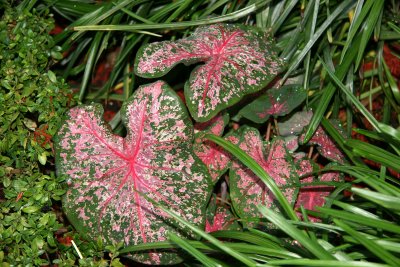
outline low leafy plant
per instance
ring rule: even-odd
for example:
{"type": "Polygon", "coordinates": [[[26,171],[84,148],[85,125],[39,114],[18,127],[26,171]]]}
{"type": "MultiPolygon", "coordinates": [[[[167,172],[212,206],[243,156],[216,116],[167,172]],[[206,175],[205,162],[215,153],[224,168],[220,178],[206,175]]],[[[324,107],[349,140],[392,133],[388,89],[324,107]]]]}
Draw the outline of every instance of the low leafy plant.
{"type": "MultiPolygon", "coordinates": [[[[200,227],[204,227],[206,206],[211,192],[211,182],[205,167],[195,155],[192,148],[193,136],[193,129],[185,109],[176,93],[162,82],[157,82],[138,89],[122,108],[122,116],[128,132],[125,138],[113,134],[102,118],[102,109],[98,106],[87,106],[74,108],[69,113],[56,138],[56,160],[58,175],[68,178],[70,188],[65,197],[63,204],[66,214],[77,229],[94,239],[101,235],[105,242],[109,244],[123,242],[127,245],[166,240],[168,232],[174,229],[174,223],[160,210],[141,196],[143,194],[164,205],[168,206],[182,217],[200,227]]],[[[170,264],[176,262],[176,256],[165,253],[151,253],[131,256],[135,259],[150,264],[170,264]]],[[[184,228],[178,231],[184,233],[184,228]]]]}
{"type": "Polygon", "coordinates": [[[156,78],[163,76],[176,65],[181,62],[187,65],[199,62],[206,63],[197,67],[193,70],[189,79],[185,84],[185,97],[188,109],[195,120],[201,122],[207,121],[213,117],[220,111],[238,102],[244,95],[256,92],[262,89],[283,69],[284,61],[278,57],[276,48],[269,33],[255,27],[248,27],[243,25],[218,24],[197,28],[190,37],[173,42],[169,41],[151,43],[142,47],[137,54],[135,65],[135,73],[141,77],[156,78]]]}
{"type": "Polygon", "coordinates": [[[50,166],[54,166],[52,137],[58,129],[68,108],[76,104],[76,98],[72,95],[72,91],[63,80],[58,77],[48,68],[62,58],[59,47],[55,46],[53,38],[49,33],[54,26],[53,20],[49,15],[47,9],[37,10],[32,8],[29,1],[23,1],[17,6],[11,6],[2,2],[1,5],[4,10],[0,24],[0,169],[1,182],[0,187],[0,254],[3,255],[0,260],[0,265],[4,266],[15,265],[43,265],[50,264],[49,256],[59,249],[55,234],[62,226],[52,205],[58,202],[66,191],[62,185],[64,181],[62,177],[56,177],[50,166]]]}
{"type": "MultiPolygon", "coordinates": [[[[256,227],[262,222],[262,216],[257,207],[261,205],[279,210],[280,204],[276,202],[275,195],[246,167],[224,150],[204,138],[208,133],[223,136],[229,117],[227,109],[243,99],[247,94],[259,91],[268,85],[284,66],[283,61],[277,57],[274,45],[269,35],[254,27],[226,24],[198,27],[191,37],[174,42],[168,41],[148,44],[139,49],[136,60],[135,73],[148,78],[160,77],[181,61],[186,64],[202,61],[206,63],[195,68],[185,86],[186,104],[194,120],[198,121],[195,125],[196,135],[185,107],[175,92],[162,81],[140,87],[124,104],[121,110],[122,120],[128,132],[125,138],[113,134],[102,118],[101,106],[82,106],[71,109],[56,138],[56,163],[59,176],[64,177],[68,181],[69,189],[63,201],[64,210],[74,226],[92,240],[99,236],[108,244],[123,242],[126,246],[144,243],[165,241],[176,233],[189,237],[191,232],[177,225],[158,205],[169,207],[170,211],[195,226],[204,229],[207,217],[207,231],[221,230],[225,227],[256,227]],[[230,208],[215,202],[209,202],[214,186],[220,179],[229,168],[229,197],[224,193],[230,208]],[[222,111],[227,113],[216,115],[222,111]]],[[[295,205],[299,189],[299,175],[309,175],[314,171],[311,162],[288,150],[285,139],[278,137],[263,143],[257,128],[242,127],[225,135],[224,139],[235,144],[252,157],[275,182],[292,207],[295,205]]],[[[289,113],[305,100],[305,91],[291,87],[268,89],[265,94],[269,99],[276,98],[279,103],[273,103],[262,112],[278,117],[289,113]],[[296,94],[296,101],[290,100],[296,94]]],[[[130,255],[135,260],[149,264],[169,264],[179,262],[178,254],[163,252],[150,252],[130,255]]],[[[314,202],[324,203],[317,196],[314,202]]],[[[264,95],[256,100],[262,103],[264,95]]],[[[309,181],[312,188],[312,177],[309,181]]],[[[267,115],[258,117],[265,119],[267,115]]]]}
{"type": "MultiPolygon", "coordinates": [[[[0,57],[17,48],[4,68],[1,57],[1,102],[0,110],[1,146],[0,178],[0,265],[115,266],[141,266],[128,258],[155,263],[159,255],[166,264],[183,260],[185,266],[372,266],[397,266],[400,260],[399,199],[399,111],[399,23],[400,5],[394,0],[346,0],[212,1],[208,0],[144,1],[120,0],[111,1],[41,0],[0,1],[1,14],[13,14],[1,20],[0,57]],[[153,193],[167,194],[146,183],[138,184],[143,187],[127,192],[129,178],[124,182],[124,169],[109,168],[110,172],[94,183],[95,173],[81,171],[88,182],[63,175],[56,176],[51,137],[58,131],[66,107],[77,104],[66,89],[55,95],[43,89],[50,85],[42,82],[29,95],[29,82],[19,82],[27,69],[35,73],[35,64],[27,64],[32,59],[41,66],[38,75],[30,75],[26,81],[60,80],[54,73],[60,74],[75,86],[79,100],[87,104],[74,109],[100,122],[93,126],[119,144],[129,143],[125,132],[132,132],[125,108],[134,100],[141,85],[149,83],[146,78],[160,78],[135,74],[138,60],[133,59],[148,47],[177,47],[170,65],[161,76],[182,99],[191,130],[191,142],[184,142],[208,183],[202,224],[195,223],[153,193]],[[221,42],[224,33],[245,31],[240,41],[257,43],[265,37],[274,57],[286,62],[261,85],[250,89],[242,82],[252,75],[235,80],[247,66],[231,52],[227,58],[213,48],[226,48],[221,42]],[[170,226],[159,241],[138,243],[113,240],[106,234],[121,226],[113,223],[114,229],[108,229],[106,218],[115,218],[119,207],[132,206],[132,219],[138,218],[135,197],[156,211],[159,220],[170,226]],[[196,114],[203,98],[208,109],[213,91],[193,91],[190,84],[207,71],[211,78],[205,89],[215,81],[244,90],[227,102],[216,99],[219,104],[208,114],[196,114]],[[57,25],[55,39],[46,37],[48,29],[40,19],[49,18],[48,7],[53,11],[57,25]],[[90,202],[90,191],[82,198],[75,192],[94,185],[105,194],[90,202]],[[104,219],[94,228],[88,228],[79,216],[104,219]],[[64,218],[59,200],[63,195],[68,217],[79,232],[64,218]],[[111,128],[100,119],[102,108],[93,102],[102,103],[111,128]],[[201,31],[210,37],[206,43],[191,33],[201,31]],[[120,194],[133,196],[130,201],[114,203],[120,194]],[[50,119],[54,124],[38,120],[41,114],[53,115],[50,119]],[[192,56],[201,51],[201,57],[176,58],[177,52],[192,56]],[[19,20],[32,14],[36,21],[25,24],[19,20]],[[248,183],[244,189],[233,183],[232,176],[239,183],[248,183]],[[84,201],[87,205],[79,208],[72,200],[84,201]],[[189,103],[198,92],[200,103],[189,103]],[[216,33],[215,41],[209,33],[216,33]]],[[[84,169],[89,161],[111,155],[95,155],[76,164],[74,170],[84,169]]],[[[243,51],[243,47],[235,42],[229,44],[228,51],[243,51]]],[[[85,127],[69,114],[67,118],[71,125],[85,127]]],[[[126,160],[117,156],[113,160],[127,167],[126,160]]],[[[87,133],[81,132],[74,136],[92,140],[87,133]]],[[[141,217],[154,219],[156,213],[148,212],[141,217]]],[[[168,61],[168,55],[159,51],[158,57],[168,61]]],[[[98,170],[111,166],[91,164],[98,170]]],[[[245,49],[249,51],[258,50],[263,44],[245,49]]],[[[104,144],[92,143],[92,147],[104,148],[104,144]]],[[[142,225],[153,233],[152,225],[142,225]]],[[[167,95],[177,97],[169,88],[167,95]]],[[[74,146],[80,140],[68,140],[74,146]]],[[[69,169],[67,163],[58,170],[69,169]]],[[[63,130],[69,129],[65,120],[63,130]]],[[[139,232],[138,241],[144,237],[139,232]]]]}

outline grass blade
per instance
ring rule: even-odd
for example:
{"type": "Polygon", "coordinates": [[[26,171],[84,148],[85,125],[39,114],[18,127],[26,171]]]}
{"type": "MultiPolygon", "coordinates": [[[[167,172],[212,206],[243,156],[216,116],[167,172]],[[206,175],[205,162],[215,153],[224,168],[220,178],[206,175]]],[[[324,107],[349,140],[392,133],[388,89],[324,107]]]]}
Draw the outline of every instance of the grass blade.
{"type": "MultiPolygon", "coordinates": [[[[310,140],[318,126],[321,120],[324,115],[327,108],[334,94],[336,89],[335,85],[331,82],[324,90],[323,95],[322,95],[312,118],[309,124],[305,134],[304,141],[302,142],[306,143],[310,140]]],[[[344,60],[337,68],[335,72],[336,77],[340,80],[344,79],[353,61],[357,54],[357,47],[361,39],[359,34],[354,41],[344,60]]],[[[328,67],[324,68],[328,70],[328,67]]]]}
{"type": "Polygon", "coordinates": [[[272,265],[278,265],[276,266],[282,265],[303,266],[314,266],[319,267],[323,266],[328,267],[389,267],[389,265],[383,264],[374,263],[362,261],[349,261],[345,262],[328,260],[323,260],[301,259],[296,259],[294,260],[284,260],[270,261],[269,264],[272,265]]]}
{"type": "Polygon", "coordinates": [[[90,31],[124,31],[147,30],[153,30],[176,29],[185,28],[194,26],[207,25],[231,20],[235,20],[246,16],[254,12],[263,7],[273,0],[260,0],[252,4],[239,10],[226,15],[206,19],[202,19],[193,21],[189,21],[169,23],[140,24],[130,25],[98,25],[76,26],[72,29],[79,32],[90,31]]]}
{"type": "Polygon", "coordinates": [[[326,30],[335,19],[344,12],[345,12],[354,5],[352,1],[343,1],[343,2],[338,5],[338,6],[332,13],[317,30],[307,43],[303,49],[299,54],[291,63],[287,71],[281,81],[285,81],[296,68],[302,63],[304,58],[314,45],[321,36],[323,34],[327,31],[326,30]]]}
{"type": "Polygon", "coordinates": [[[354,37],[362,24],[365,20],[365,18],[369,12],[373,5],[374,1],[375,0],[370,0],[365,3],[365,6],[364,4],[364,0],[359,0],[358,2],[355,10],[353,19],[352,19],[347,38],[344,48],[343,48],[340,61],[343,61],[344,56],[346,53],[354,37]]]}
{"type": "Polygon", "coordinates": [[[331,209],[322,207],[317,207],[317,208],[321,213],[345,220],[357,223],[361,225],[365,225],[370,227],[384,230],[390,232],[398,234],[400,234],[400,226],[388,221],[380,219],[375,219],[362,216],[348,212],[344,211],[331,209]]]}
{"type": "Polygon", "coordinates": [[[171,232],[169,233],[168,233],[170,240],[186,251],[194,257],[201,263],[205,266],[209,267],[213,267],[222,266],[222,265],[214,261],[196,248],[192,246],[192,245],[175,234],[171,232]]]}
{"type": "Polygon", "coordinates": [[[364,189],[353,187],[351,191],[358,195],[388,209],[390,209],[396,211],[400,211],[400,206],[398,205],[400,202],[400,197],[391,196],[386,194],[379,193],[364,189]]]}
{"type": "Polygon", "coordinates": [[[362,37],[358,52],[357,58],[355,64],[355,69],[359,69],[358,68],[364,55],[365,50],[368,44],[374,30],[376,24],[382,11],[382,9],[384,5],[384,0],[369,0],[375,3],[372,7],[367,20],[365,20],[365,25],[363,28],[362,37]]]}
{"type": "Polygon", "coordinates": [[[359,140],[346,140],[345,145],[352,149],[353,153],[357,155],[377,162],[385,166],[393,169],[399,172],[400,170],[400,157],[381,148],[367,143],[359,140]]]}
{"type": "Polygon", "coordinates": [[[325,62],[321,60],[321,62],[324,68],[335,83],[341,90],[346,96],[357,108],[366,118],[378,132],[380,131],[379,127],[378,122],[368,111],[362,104],[344,85],[340,80],[330,69],[325,62]]]}
{"type": "Polygon", "coordinates": [[[208,241],[213,245],[218,248],[222,251],[229,255],[233,257],[247,266],[256,266],[256,262],[255,262],[247,256],[225,245],[224,242],[220,241],[214,237],[188,222],[183,218],[176,214],[176,213],[165,207],[161,204],[148,197],[147,195],[142,193],[138,191],[139,194],[145,198],[145,199],[161,209],[176,220],[179,223],[186,226],[196,234],[208,241]]]}
{"type": "Polygon", "coordinates": [[[392,266],[396,266],[400,261],[400,259],[397,258],[392,254],[378,245],[373,241],[366,238],[358,232],[340,220],[336,219],[334,219],[335,224],[339,226],[361,244],[372,253],[388,264],[392,266]]]}
{"type": "Polygon", "coordinates": [[[292,238],[297,241],[314,255],[320,259],[334,259],[334,257],[328,252],[317,242],[311,239],[299,229],[290,223],[284,218],[280,215],[267,208],[264,206],[259,206],[259,210],[266,218],[292,238]]]}

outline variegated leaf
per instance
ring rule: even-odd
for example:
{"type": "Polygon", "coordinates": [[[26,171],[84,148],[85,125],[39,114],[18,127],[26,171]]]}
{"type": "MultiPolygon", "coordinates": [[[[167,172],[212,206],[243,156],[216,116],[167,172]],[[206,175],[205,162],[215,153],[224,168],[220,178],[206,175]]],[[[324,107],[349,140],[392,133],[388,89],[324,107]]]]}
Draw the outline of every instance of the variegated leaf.
{"type": "Polygon", "coordinates": [[[313,113],[310,111],[301,111],[294,114],[287,120],[283,122],[279,122],[278,125],[279,132],[281,136],[299,135],[303,130],[304,127],[308,125],[312,117],[313,113]]]}
{"type": "MultiPolygon", "coordinates": [[[[326,158],[335,162],[343,163],[346,161],[345,156],[335,143],[326,133],[324,129],[320,126],[319,126],[313,136],[308,143],[308,144],[317,145],[317,149],[320,154],[326,158]]],[[[304,133],[300,138],[300,142],[304,141],[304,133]]]]}
{"type": "MultiPolygon", "coordinates": [[[[321,126],[319,126],[313,136],[308,143],[312,145],[318,145],[317,149],[321,155],[333,161],[341,163],[345,163],[345,156],[339,149],[331,138],[329,137],[321,126]]],[[[311,119],[312,115],[312,111],[302,111],[294,114],[286,121],[282,123],[278,123],[279,132],[282,136],[299,135],[303,131],[304,127],[308,125],[311,119]]],[[[345,134],[338,122],[332,121],[336,129],[345,137],[345,134]]],[[[299,142],[302,143],[304,138],[304,134],[299,137],[299,142]]]]}
{"type": "Polygon", "coordinates": [[[187,65],[199,62],[206,63],[195,68],[185,86],[185,96],[187,105],[192,116],[196,121],[203,122],[212,118],[220,111],[238,102],[244,95],[258,91],[267,85],[282,69],[284,65],[283,60],[277,56],[277,50],[270,35],[258,28],[241,25],[225,24],[218,24],[198,27],[190,37],[173,42],[169,41],[151,43],[141,48],[138,52],[135,64],[135,73],[140,76],[148,78],[160,77],[168,72],[176,65],[180,63],[187,65]]]}
{"type": "MultiPolygon", "coordinates": [[[[308,210],[316,210],[316,207],[324,206],[325,202],[325,198],[331,193],[334,188],[333,186],[323,185],[305,185],[300,188],[297,200],[296,199],[295,207],[298,208],[301,206],[308,210]]],[[[340,182],[340,177],[339,173],[333,172],[329,172],[323,174],[316,179],[312,175],[300,180],[302,184],[308,184],[319,181],[324,182],[333,182],[331,181],[340,182]]],[[[311,173],[316,170],[315,164],[308,159],[302,159],[297,163],[299,176],[311,173]]],[[[310,215],[309,217],[310,220],[315,222],[319,221],[319,219],[310,215]]]]}
{"type": "MultiPolygon", "coordinates": [[[[108,244],[122,242],[129,245],[166,240],[168,230],[178,232],[181,236],[190,234],[179,232],[173,221],[160,209],[144,198],[141,193],[166,206],[195,225],[203,227],[205,222],[205,210],[212,187],[206,168],[193,152],[192,148],[193,136],[193,127],[183,105],[175,92],[161,81],[139,88],[135,93],[123,106],[121,110],[123,121],[127,129],[127,136],[123,138],[113,134],[108,126],[102,119],[103,110],[100,105],[83,106],[72,109],[69,113],[56,138],[56,162],[58,175],[65,175],[69,182],[69,189],[63,201],[63,206],[68,217],[75,227],[93,239],[100,237],[108,244]]],[[[134,259],[147,264],[170,264],[179,261],[174,253],[151,252],[131,255],[134,259]]]]}
{"type": "MultiPolygon", "coordinates": [[[[246,127],[241,128],[239,147],[249,155],[266,171],[280,188],[289,202],[293,204],[296,199],[297,191],[294,186],[298,183],[298,177],[293,160],[286,148],[284,140],[277,138],[273,140],[270,144],[264,144],[257,129],[246,127]]],[[[273,195],[266,186],[253,172],[237,161],[234,161],[230,172],[230,188],[232,204],[237,214],[244,220],[248,219],[253,220],[261,217],[258,210],[257,206],[261,204],[269,208],[276,208],[275,200],[273,195]]],[[[251,222],[248,226],[252,225],[251,222]]]]}
{"type": "Polygon", "coordinates": [[[301,104],[305,100],[307,95],[306,90],[299,85],[286,85],[280,88],[273,88],[268,90],[263,94],[259,97],[244,107],[240,110],[239,115],[240,115],[256,123],[262,123],[266,122],[269,118],[271,116],[275,117],[287,115],[301,104]]]}
{"type": "Polygon", "coordinates": [[[207,166],[210,175],[214,183],[216,183],[222,174],[226,172],[228,168],[231,161],[230,154],[221,147],[210,141],[203,138],[205,133],[211,133],[220,136],[223,134],[225,127],[229,121],[229,115],[227,114],[223,115],[219,114],[208,122],[195,124],[195,129],[199,130],[195,136],[195,140],[193,148],[196,154],[203,162],[207,166]]]}
{"type": "Polygon", "coordinates": [[[222,230],[240,230],[241,228],[238,223],[236,218],[235,218],[230,210],[226,205],[227,200],[219,201],[216,195],[213,195],[207,208],[206,226],[205,229],[206,232],[212,232],[222,230]]]}

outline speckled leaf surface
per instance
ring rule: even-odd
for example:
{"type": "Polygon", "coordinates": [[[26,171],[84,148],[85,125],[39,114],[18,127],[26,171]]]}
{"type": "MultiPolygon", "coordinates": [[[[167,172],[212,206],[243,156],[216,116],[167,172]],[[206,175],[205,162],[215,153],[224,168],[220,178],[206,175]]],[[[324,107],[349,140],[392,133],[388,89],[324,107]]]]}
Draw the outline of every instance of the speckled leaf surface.
{"type": "Polygon", "coordinates": [[[225,127],[229,121],[229,117],[228,113],[223,115],[219,114],[208,122],[200,123],[196,123],[194,128],[198,131],[195,136],[195,141],[193,147],[196,154],[202,161],[207,167],[210,175],[214,183],[216,183],[222,174],[226,172],[228,168],[231,161],[231,158],[228,152],[226,152],[223,148],[208,140],[203,137],[205,133],[211,133],[220,136],[223,134],[225,127]]]}
{"type": "Polygon", "coordinates": [[[308,125],[312,117],[313,113],[310,111],[302,111],[294,113],[288,120],[287,120],[283,122],[279,122],[278,125],[280,135],[283,136],[298,135],[302,132],[304,127],[308,125]]]}
{"type": "MultiPolygon", "coordinates": [[[[63,206],[68,217],[77,229],[94,239],[101,237],[109,244],[123,241],[127,245],[166,240],[167,231],[177,231],[172,220],[163,212],[145,199],[139,192],[168,207],[193,224],[204,228],[206,206],[212,187],[206,168],[195,155],[192,149],[193,135],[193,127],[181,101],[172,89],[162,82],[157,82],[139,88],[135,93],[123,106],[121,110],[123,121],[127,129],[127,136],[123,138],[113,134],[108,126],[102,119],[103,110],[100,105],[83,106],[72,109],[69,113],[56,138],[56,162],[58,175],[66,175],[69,182],[69,189],[63,201],[63,206]]],[[[178,261],[173,253],[152,253],[132,254],[134,259],[147,264],[169,264],[178,261]]]]}
{"type": "Polygon", "coordinates": [[[207,208],[206,226],[205,229],[206,232],[212,232],[222,230],[240,230],[241,228],[237,221],[237,217],[236,219],[226,204],[229,200],[220,201],[220,199],[215,195],[213,195],[207,208]]]}
{"type": "Polygon", "coordinates": [[[214,216],[212,220],[207,220],[206,222],[206,226],[205,231],[208,232],[213,232],[223,230],[239,230],[240,228],[239,224],[237,223],[236,219],[229,210],[229,209],[225,207],[220,206],[216,208],[216,210],[214,216]]]}
{"type": "Polygon", "coordinates": [[[287,115],[301,104],[305,100],[307,95],[306,90],[299,85],[287,85],[280,88],[272,88],[268,90],[263,94],[240,110],[239,114],[244,117],[254,122],[258,123],[262,123],[266,122],[269,118],[271,116],[275,117],[287,115]]]}
{"type": "MultiPolygon", "coordinates": [[[[322,207],[325,203],[325,198],[331,193],[334,188],[333,186],[323,185],[305,185],[300,188],[299,192],[298,197],[295,204],[295,208],[300,208],[302,206],[308,210],[316,210],[316,207],[322,207]]],[[[340,177],[339,173],[333,172],[329,172],[319,176],[317,180],[314,176],[310,176],[300,180],[304,184],[309,184],[318,181],[325,182],[340,181],[340,177]]],[[[316,170],[315,165],[310,160],[306,159],[302,159],[297,163],[298,169],[298,174],[301,176],[312,172],[316,170]]],[[[319,221],[319,219],[310,215],[309,217],[310,220],[315,222],[319,221]]]]}
{"type": "MultiPolygon", "coordinates": [[[[257,129],[242,126],[240,136],[239,147],[249,155],[272,177],[290,203],[294,204],[297,193],[295,186],[298,181],[298,177],[293,160],[286,148],[284,140],[279,138],[274,139],[270,144],[264,144],[257,129]]],[[[237,214],[243,219],[255,220],[261,217],[258,210],[257,206],[261,204],[269,208],[276,208],[276,204],[273,195],[266,186],[253,172],[237,161],[234,161],[230,171],[230,188],[232,204],[237,214]]],[[[252,224],[248,224],[250,227],[252,224]]]]}
{"type": "MultiPolygon", "coordinates": [[[[313,145],[317,145],[317,149],[320,154],[326,158],[336,162],[343,163],[345,162],[345,156],[339,149],[331,138],[329,137],[320,125],[313,136],[307,144],[313,145]]],[[[300,134],[309,123],[313,114],[311,111],[303,111],[293,114],[286,122],[278,123],[279,133],[283,136],[299,135],[299,144],[303,142],[304,136],[300,134]]],[[[338,123],[334,121],[331,121],[334,125],[337,130],[345,137],[344,131],[338,123]]]]}
{"type": "Polygon", "coordinates": [[[173,42],[169,41],[151,43],[141,48],[138,52],[135,64],[135,73],[139,76],[150,78],[160,77],[170,71],[176,64],[183,63],[187,65],[199,62],[205,62],[194,69],[185,85],[185,99],[192,117],[197,121],[204,122],[212,118],[220,111],[238,102],[244,95],[258,91],[267,85],[282,69],[284,65],[283,60],[277,56],[277,50],[270,35],[258,28],[241,25],[225,24],[217,24],[198,27],[190,37],[173,42]]]}
{"type": "MultiPolygon", "coordinates": [[[[343,153],[342,153],[334,142],[326,133],[324,129],[320,126],[319,126],[313,136],[308,143],[308,144],[317,145],[317,149],[320,154],[326,158],[335,162],[344,163],[345,161],[345,157],[343,153]]],[[[304,133],[303,135],[299,137],[301,143],[304,139],[304,133]]]]}

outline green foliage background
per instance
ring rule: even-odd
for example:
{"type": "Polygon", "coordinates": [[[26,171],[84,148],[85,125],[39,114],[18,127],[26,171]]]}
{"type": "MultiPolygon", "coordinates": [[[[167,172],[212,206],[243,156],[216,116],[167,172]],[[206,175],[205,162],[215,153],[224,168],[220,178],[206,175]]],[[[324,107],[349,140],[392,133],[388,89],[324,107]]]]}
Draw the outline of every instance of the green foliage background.
{"type": "Polygon", "coordinates": [[[65,190],[62,185],[63,179],[55,177],[51,138],[56,132],[68,107],[75,104],[76,100],[68,86],[63,80],[59,78],[48,68],[63,57],[49,33],[54,26],[54,22],[46,10],[37,11],[21,4],[17,7],[5,6],[0,26],[0,132],[0,175],[2,182],[1,189],[0,224],[0,262],[4,262],[2,266],[7,266],[7,263],[36,266],[49,264],[48,259],[43,254],[57,251],[57,242],[54,234],[62,225],[56,215],[52,210],[52,203],[59,201],[65,190]]]}
{"type": "MultiPolygon", "coordinates": [[[[397,266],[400,261],[399,183],[393,171],[400,171],[400,138],[399,127],[400,94],[394,71],[385,58],[384,47],[392,48],[392,57],[398,59],[400,4],[394,0],[335,0],[227,1],[187,0],[167,1],[123,0],[106,2],[57,0],[14,2],[12,7],[4,1],[0,2],[3,14],[0,24],[0,175],[0,261],[3,266],[15,265],[28,266],[55,264],[62,266],[82,265],[93,266],[121,266],[119,255],[129,252],[177,247],[187,252],[187,265],[218,266],[222,265],[309,266],[397,266]],[[63,177],[55,178],[51,141],[47,137],[54,135],[66,109],[78,102],[122,101],[128,98],[137,86],[145,82],[132,74],[133,59],[138,48],[146,42],[164,39],[177,39],[190,33],[194,26],[222,21],[250,24],[272,31],[276,38],[281,56],[287,60],[289,67],[282,73],[283,78],[300,77],[308,96],[304,109],[313,109],[314,113],[306,138],[310,138],[317,126],[322,125],[346,154],[350,164],[328,168],[351,177],[331,194],[326,206],[313,212],[302,210],[303,216],[313,215],[321,218],[321,223],[300,222],[283,198],[279,200],[283,210],[281,214],[261,209],[266,219],[276,225],[276,229],[270,232],[253,229],[207,234],[198,229],[194,229],[203,238],[199,241],[184,240],[171,234],[170,241],[124,248],[119,245],[104,247],[101,242],[89,243],[79,237],[63,219],[56,207],[60,197],[64,194],[63,177]],[[110,76],[106,83],[99,87],[90,83],[97,65],[112,51],[118,48],[110,76]],[[346,115],[344,123],[350,136],[355,122],[357,132],[365,141],[342,137],[326,118],[338,118],[342,111],[346,115]],[[58,21],[70,28],[53,38],[48,33],[54,26],[48,10],[57,15],[58,21]],[[55,240],[60,236],[74,239],[84,259],[80,259],[74,247],[55,240]],[[73,95],[63,79],[79,81],[79,91],[73,95]],[[114,87],[122,87],[122,94],[115,93],[114,87]],[[68,56],[62,60],[62,53],[70,49],[68,56]],[[364,62],[372,65],[371,69],[364,69],[364,62]],[[373,106],[376,101],[381,103],[380,109],[373,106]],[[345,197],[343,191],[351,192],[351,197],[345,197]],[[364,158],[376,165],[365,164],[364,158]]],[[[274,185],[253,161],[234,146],[210,135],[211,140],[217,142],[247,165],[273,189],[274,185]]],[[[122,133],[119,112],[110,123],[115,132],[122,133]]],[[[165,78],[168,82],[178,80],[172,75],[165,78]]],[[[178,89],[183,85],[179,82],[171,86],[178,89]]]]}

